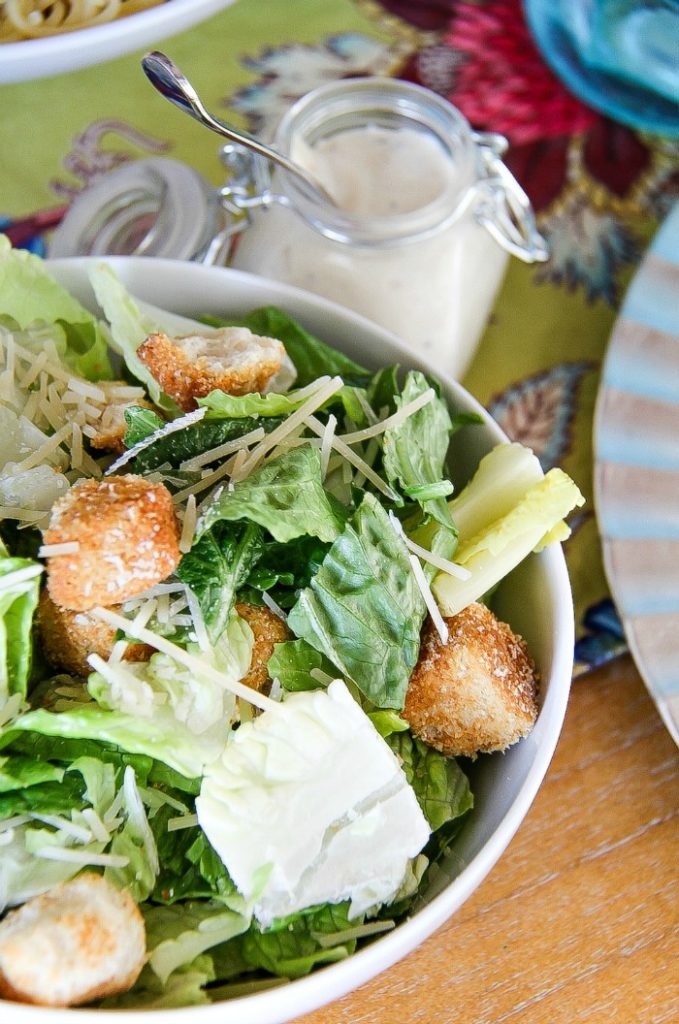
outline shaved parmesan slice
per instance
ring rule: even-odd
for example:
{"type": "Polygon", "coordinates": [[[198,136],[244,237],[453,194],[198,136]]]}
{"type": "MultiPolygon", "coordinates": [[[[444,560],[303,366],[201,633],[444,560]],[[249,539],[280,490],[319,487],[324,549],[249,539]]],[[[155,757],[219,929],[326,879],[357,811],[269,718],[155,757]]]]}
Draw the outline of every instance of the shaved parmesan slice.
{"type": "Polygon", "coordinates": [[[350,900],[352,917],[394,897],[404,879],[410,859],[419,853],[430,835],[429,827],[399,762],[341,680],[333,680],[327,689],[289,694],[277,707],[277,714],[266,712],[232,733],[221,758],[207,768],[196,806],[199,823],[227,868],[241,894],[254,901],[254,913],[262,925],[315,904],[350,900]]]}

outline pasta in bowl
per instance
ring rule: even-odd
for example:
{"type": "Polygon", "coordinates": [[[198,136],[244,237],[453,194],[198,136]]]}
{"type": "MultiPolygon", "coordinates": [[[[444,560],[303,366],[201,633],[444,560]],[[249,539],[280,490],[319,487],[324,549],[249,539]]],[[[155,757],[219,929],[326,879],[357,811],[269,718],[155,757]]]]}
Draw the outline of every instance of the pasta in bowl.
{"type": "Polygon", "coordinates": [[[0,83],[25,81],[75,70],[112,59],[191,27],[231,4],[234,0],[36,0],[0,0],[0,83]]]}
{"type": "Polygon", "coordinates": [[[37,0],[4,0],[0,5],[0,42],[40,38],[91,27],[105,23],[158,6],[168,0],[59,0],[37,0]]]}

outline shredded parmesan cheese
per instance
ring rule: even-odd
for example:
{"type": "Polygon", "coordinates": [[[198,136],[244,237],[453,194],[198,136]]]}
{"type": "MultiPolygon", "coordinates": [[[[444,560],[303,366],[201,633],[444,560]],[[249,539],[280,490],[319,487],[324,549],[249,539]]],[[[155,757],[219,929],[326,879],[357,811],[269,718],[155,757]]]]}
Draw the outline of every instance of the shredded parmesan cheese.
{"type": "Polygon", "coordinates": [[[185,814],[180,816],[168,819],[167,826],[168,833],[169,832],[198,826],[198,816],[195,814],[185,814]]]}
{"type": "Polygon", "coordinates": [[[261,596],[264,604],[280,619],[285,622],[287,621],[287,615],[277,602],[265,591],[263,591],[261,596]]]}
{"type": "Polygon", "coordinates": [[[258,707],[262,710],[277,709],[278,705],[262,694],[241,683],[228,680],[223,673],[165,638],[151,631],[139,626],[134,622],[130,622],[108,608],[99,607],[92,610],[91,614],[117,629],[123,630],[136,639],[166,654],[191,670],[214,680],[222,687],[229,690],[242,699],[258,707]]]}
{"type": "Polygon", "coordinates": [[[179,542],[179,549],[182,554],[190,551],[195,533],[197,519],[196,504],[196,499],[194,494],[190,494],[186,503],[179,542]]]}
{"type": "Polygon", "coordinates": [[[434,388],[430,388],[390,416],[363,429],[342,435],[342,441],[346,444],[353,444],[361,442],[400,425],[408,418],[432,401],[435,396],[434,388]]]}
{"type": "Polygon", "coordinates": [[[38,551],[38,556],[44,558],[55,557],[65,555],[69,555],[78,553],[80,546],[79,542],[74,541],[42,545],[38,551]]]}
{"type": "Polygon", "coordinates": [[[90,827],[94,839],[105,843],[109,841],[110,837],[110,833],[95,810],[91,807],[83,810],[82,815],[90,827]]]}
{"type": "Polygon", "coordinates": [[[123,868],[129,864],[128,856],[83,851],[71,848],[47,846],[39,847],[35,852],[35,856],[50,860],[68,862],[85,866],[89,865],[116,868],[123,868]]]}
{"type": "Polygon", "coordinates": [[[253,451],[240,469],[238,479],[243,479],[257,466],[267,452],[274,448],[279,442],[301,424],[307,421],[309,416],[323,405],[329,398],[343,387],[343,381],[341,377],[337,376],[332,378],[320,387],[281,424],[265,437],[253,451]]]}
{"type": "Polygon", "coordinates": [[[31,818],[49,825],[56,829],[69,835],[78,841],[85,843],[92,842],[92,830],[81,827],[61,816],[30,812],[31,818]]]}
{"type": "Polygon", "coordinates": [[[47,461],[55,461],[51,457],[65,439],[71,436],[71,424],[65,424],[61,429],[51,436],[28,456],[20,462],[15,464],[15,472],[20,472],[34,467],[47,461]]]}
{"type": "MultiPolygon", "coordinates": [[[[364,460],[359,456],[340,438],[335,436],[332,442],[333,448],[343,456],[345,460],[356,468],[390,501],[399,501],[398,496],[364,460]]],[[[321,438],[326,428],[315,416],[311,415],[306,418],[307,425],[321,438]]]]}
{"type": "Polygon", "coordinates": [[[107,475],[115,473],[125,464],[151,445],[160,439],[200,421],[206,414],[206,408],[200,408],[181,416],[153,432],[148,436],[134,445],[120,456],[106,471],[107,475]]]}
{"type": "Polygon", "coordinates": [[[395,530],[403,539],[410,550],[424,560],[446,573],[462,580],[470,579],[471,574],[470,570],[463,566],[437,555],[413,541],[404,531],[402,525],[396,516],[390,511],[389,516],[392,525],[395,530]]]}
{"type": "Polygon", "coordinates": [[[14,588],[18,585],[33,579],[42,573],[44,567],[37,565],[31,565],[5,574],[0,576],[0,591],[14,588]]]}
{"type": "Polygon", "coordinates": [[[327,424],[321,440],[321,448],[320,452],[321,466],[321,477],[324,481],[327,474],[329,460],[334,436],[337,423],[336,417],[332,414],[329,415],[327,424]]]}
{"type": "Polygon", "coordinates": [[[449,637],[449,633],[448,628],[442,616],[430,587],[427,581],[417,555],[411,554],[409,558],[414,576],[417,584],[421,592],[429,613],[441,639],[442,643],[447,644],[449,637]]]}
{"type": "Polygon", "coordinates": [[[197,470],[210,463],[231,454],[243,448],[260,441],[265,435],[265,431],[261,426],[240,436],[211,449],[181,463],[179,467],[181,471],[192,471],[197,470]]]}

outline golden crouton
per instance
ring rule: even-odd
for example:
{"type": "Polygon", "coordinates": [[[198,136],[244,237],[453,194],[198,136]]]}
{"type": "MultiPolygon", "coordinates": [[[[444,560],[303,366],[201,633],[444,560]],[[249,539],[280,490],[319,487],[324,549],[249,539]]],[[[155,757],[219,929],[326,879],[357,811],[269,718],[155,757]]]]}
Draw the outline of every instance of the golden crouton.
{"type": "Polygon", "coordinates": [[[244,684],[258,691],[268,689],[271,681],[267,666],[273,651],[274,644],[289,640],[292,636],[291,632],[284,621],[269,608],[237,603],[236,612],[249,624],[254,636],[254,643],[250,667],[248,672],[242,680],[244,684]]]}
{"type": "Polygon", "coordinates": [[[52,1006],[77,1005],[127,990],[134,984],[145,962],[145,929],[142,916],[136,904],[127,892],[120,890],[97,874],[86,872],[32,899],[9,913],[0,925],[0,996],[24,1002],[52,1006]]]}
{"type": "Polygon", "coordinates": [[[74,542],[79,546],[73,553],[54,554],[47,559],[47,584],[52,600],[61,607],[83,612],[99,605],[108,606],[121,603],[163,580],[173,572],[180,559],[178,543],[179,528],[170,493],[162,484],[155,484],[130,473],[98,481],[91,479],[79,481],[54,504],[44,539],[46,545],[74,542]]]}
{"type": "Polygon", "coordinates": [[[106,403],[103,407],[101,416],[91,424],[97,432],[89,440],[93,448],[121,454],[125,451],[124,440],[128,427],[125,417],[125,410],[134,406],[144,407],[155,411],[155,407],[144,397],[142,389],[132,388],[123,381],[101,381],[96,383],[106,396],[106,403]],[[138,391],[140,396],[132,398],[128,397],[131,391],[138,391]]]}
{"type": "Polygon", "coordinates": [[[190,336],[171,339],[165,334],[151,334],[138,349],[137,354],[166,393],[172,397],[183,410],[190,411],[196,407],[196,399],[218,389],[236,396],[263,390],[280,369],[286,353],[283,344],[275,339],[254,335],[245,327],[226,327],[206,336],[190,336]]]}
{"type": "MultiPolygon", "coordinates": [[[[55,605],[47,589],[41,591],[37,613],[37,625],[45,658],[54,669],[79,677],[87,677],[92,669],[87,659],[90,654],[96,654],[107,661],[115,641],[116,629],[85,611],[76,611],[55,605]]],[[[130,642],[124,651],[123,659],[130,661],[147,661],[155,650],[146,644],[130,642]]],[[[111,610],[119,612],[120,608],[116,606],[111,610]]]]}
{"type": "Polygon", "coordinates": [[[503,750],[527,734],[534,724],[537,714],[537,682],[535,669],[522,638],[515,634],[507,624],[499,621],[487,607],[475,602],[456,615],[445,620],[449,630],[449,641],[444,645],[434,624],[428,619],[423,631],[420,657],[408,685],[403,716],[410,724],[413,732],[429,745],[447,755],[475,757],[477,753],[503,750]]]}

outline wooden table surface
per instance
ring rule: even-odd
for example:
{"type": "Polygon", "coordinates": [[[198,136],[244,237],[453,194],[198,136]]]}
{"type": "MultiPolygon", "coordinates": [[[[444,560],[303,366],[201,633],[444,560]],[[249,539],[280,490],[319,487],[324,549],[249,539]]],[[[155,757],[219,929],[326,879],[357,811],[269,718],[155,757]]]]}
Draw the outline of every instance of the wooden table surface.
{"type": "Polygon", "coordinates": [[[661,721],[630,658],[625,658],[574,682],[564,729],[548,774],[529,813],[507,850],[472,898],[427,942],[383,975],[335,1003],[299,1019],[298,1024],[601,1024],[659,1024],[679,1021],[679,753],[661,721]]]}

